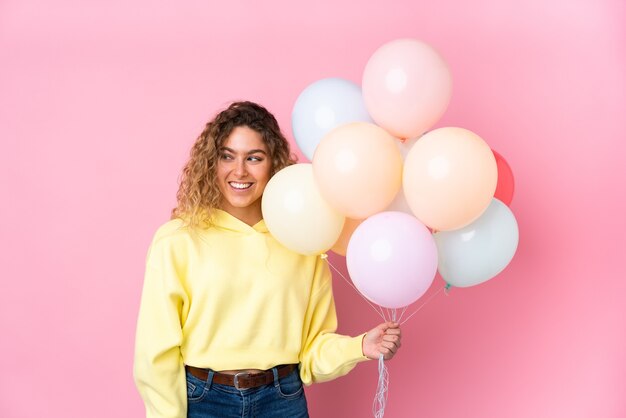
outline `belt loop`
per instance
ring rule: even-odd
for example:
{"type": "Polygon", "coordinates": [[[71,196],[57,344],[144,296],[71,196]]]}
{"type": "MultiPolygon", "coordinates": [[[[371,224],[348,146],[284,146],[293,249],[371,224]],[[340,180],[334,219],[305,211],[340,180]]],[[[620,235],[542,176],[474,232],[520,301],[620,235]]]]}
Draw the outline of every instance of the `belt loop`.
{"type": "Polygon", "coordinates": [[[277,387],[279,386],[278,368],[278,366],[274,367],[272,369],[274,380],[274,386],[277,387]]]}
{"type": "Polygon", "coordinates": [[[215,372],[211,369],[209,369],[209,371],[206,384],[206,388],[210,390],[212,385],[213,379],[215,372]]]}

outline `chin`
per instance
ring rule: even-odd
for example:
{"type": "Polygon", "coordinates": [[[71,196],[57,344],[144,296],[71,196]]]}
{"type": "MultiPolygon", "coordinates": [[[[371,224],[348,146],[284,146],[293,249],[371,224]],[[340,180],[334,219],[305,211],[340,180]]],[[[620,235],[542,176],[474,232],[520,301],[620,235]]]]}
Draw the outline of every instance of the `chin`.
{"type": "Polygon", "coordinates": [[[241,209],[247,208],[253,206],[257,200],[258,199],[230,199],[229,201],[228,199],[228,204],[233,207],[241,209]]]}
{"type": "Polygon", "coordinates": [[[230,202],[231,206],[240,209],[244,209],[249,207],[253,205],[252,204],[251,202],[230,202]]]}

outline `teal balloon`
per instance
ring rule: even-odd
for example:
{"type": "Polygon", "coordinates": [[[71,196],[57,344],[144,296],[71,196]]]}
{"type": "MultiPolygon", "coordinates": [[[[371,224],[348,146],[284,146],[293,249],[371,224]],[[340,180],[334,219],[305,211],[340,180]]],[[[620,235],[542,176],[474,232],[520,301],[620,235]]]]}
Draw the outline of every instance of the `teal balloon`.
{"type": "Polygon", "coordinates": [[[456,287],[468,287],[482,283],[496,276],[510,263],[517,249],[519,238],[518,224],[511,210],[503,203],[494,197],[485,212],[474,222],[460,229],[435,233],[434,237],[438,250],[438,271],[447,283],[456,287]]]}

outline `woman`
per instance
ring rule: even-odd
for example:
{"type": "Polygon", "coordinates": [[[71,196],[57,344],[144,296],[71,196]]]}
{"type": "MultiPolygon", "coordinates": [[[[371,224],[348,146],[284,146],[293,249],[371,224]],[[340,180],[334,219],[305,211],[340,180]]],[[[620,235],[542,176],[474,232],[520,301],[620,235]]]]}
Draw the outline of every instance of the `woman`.
{"type": "Polygon", "coordinates": [[[302,385],[333,379],[349,372],[358,362],[383,356],[390,360],[399,347],[401,334],[398,324],[385,323],[356,338],[335,334],[337,325],[330,271],[322,257],[299,255],[285,248],[270,235],[262,219],[261,198],[266,184],[275,172],[295,162],[290,158],[288,143],[282,134],[274,117],[263,107],[251,102],[235,102],[208,123],[193,146],[190,158],[184,169],[172,219],[157,231],[148,252],[146,272],[137,329],[134,374],[136,383],[146,405],[147,417],[308,417],[307,407],[302,385]]]}

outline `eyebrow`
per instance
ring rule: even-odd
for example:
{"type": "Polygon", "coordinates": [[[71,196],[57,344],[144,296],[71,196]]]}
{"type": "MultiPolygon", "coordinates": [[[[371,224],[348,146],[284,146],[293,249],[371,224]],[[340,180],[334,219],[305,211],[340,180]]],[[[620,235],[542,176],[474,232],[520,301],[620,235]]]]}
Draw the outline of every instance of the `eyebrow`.
{"type": "MultiPolygon", "coordinates": [[[[261,153],[265,155],[267,155],[267,154],[264,150],[260,149],[253,149],[247,152],[248,156],[249,155],[257,153],[261,153]]],[[[238,153],[236,151],[230,148],[226,147],[221,147],[222,152],[223,151],[227,151],[232,153],[234,154],[238,153]]]]}

